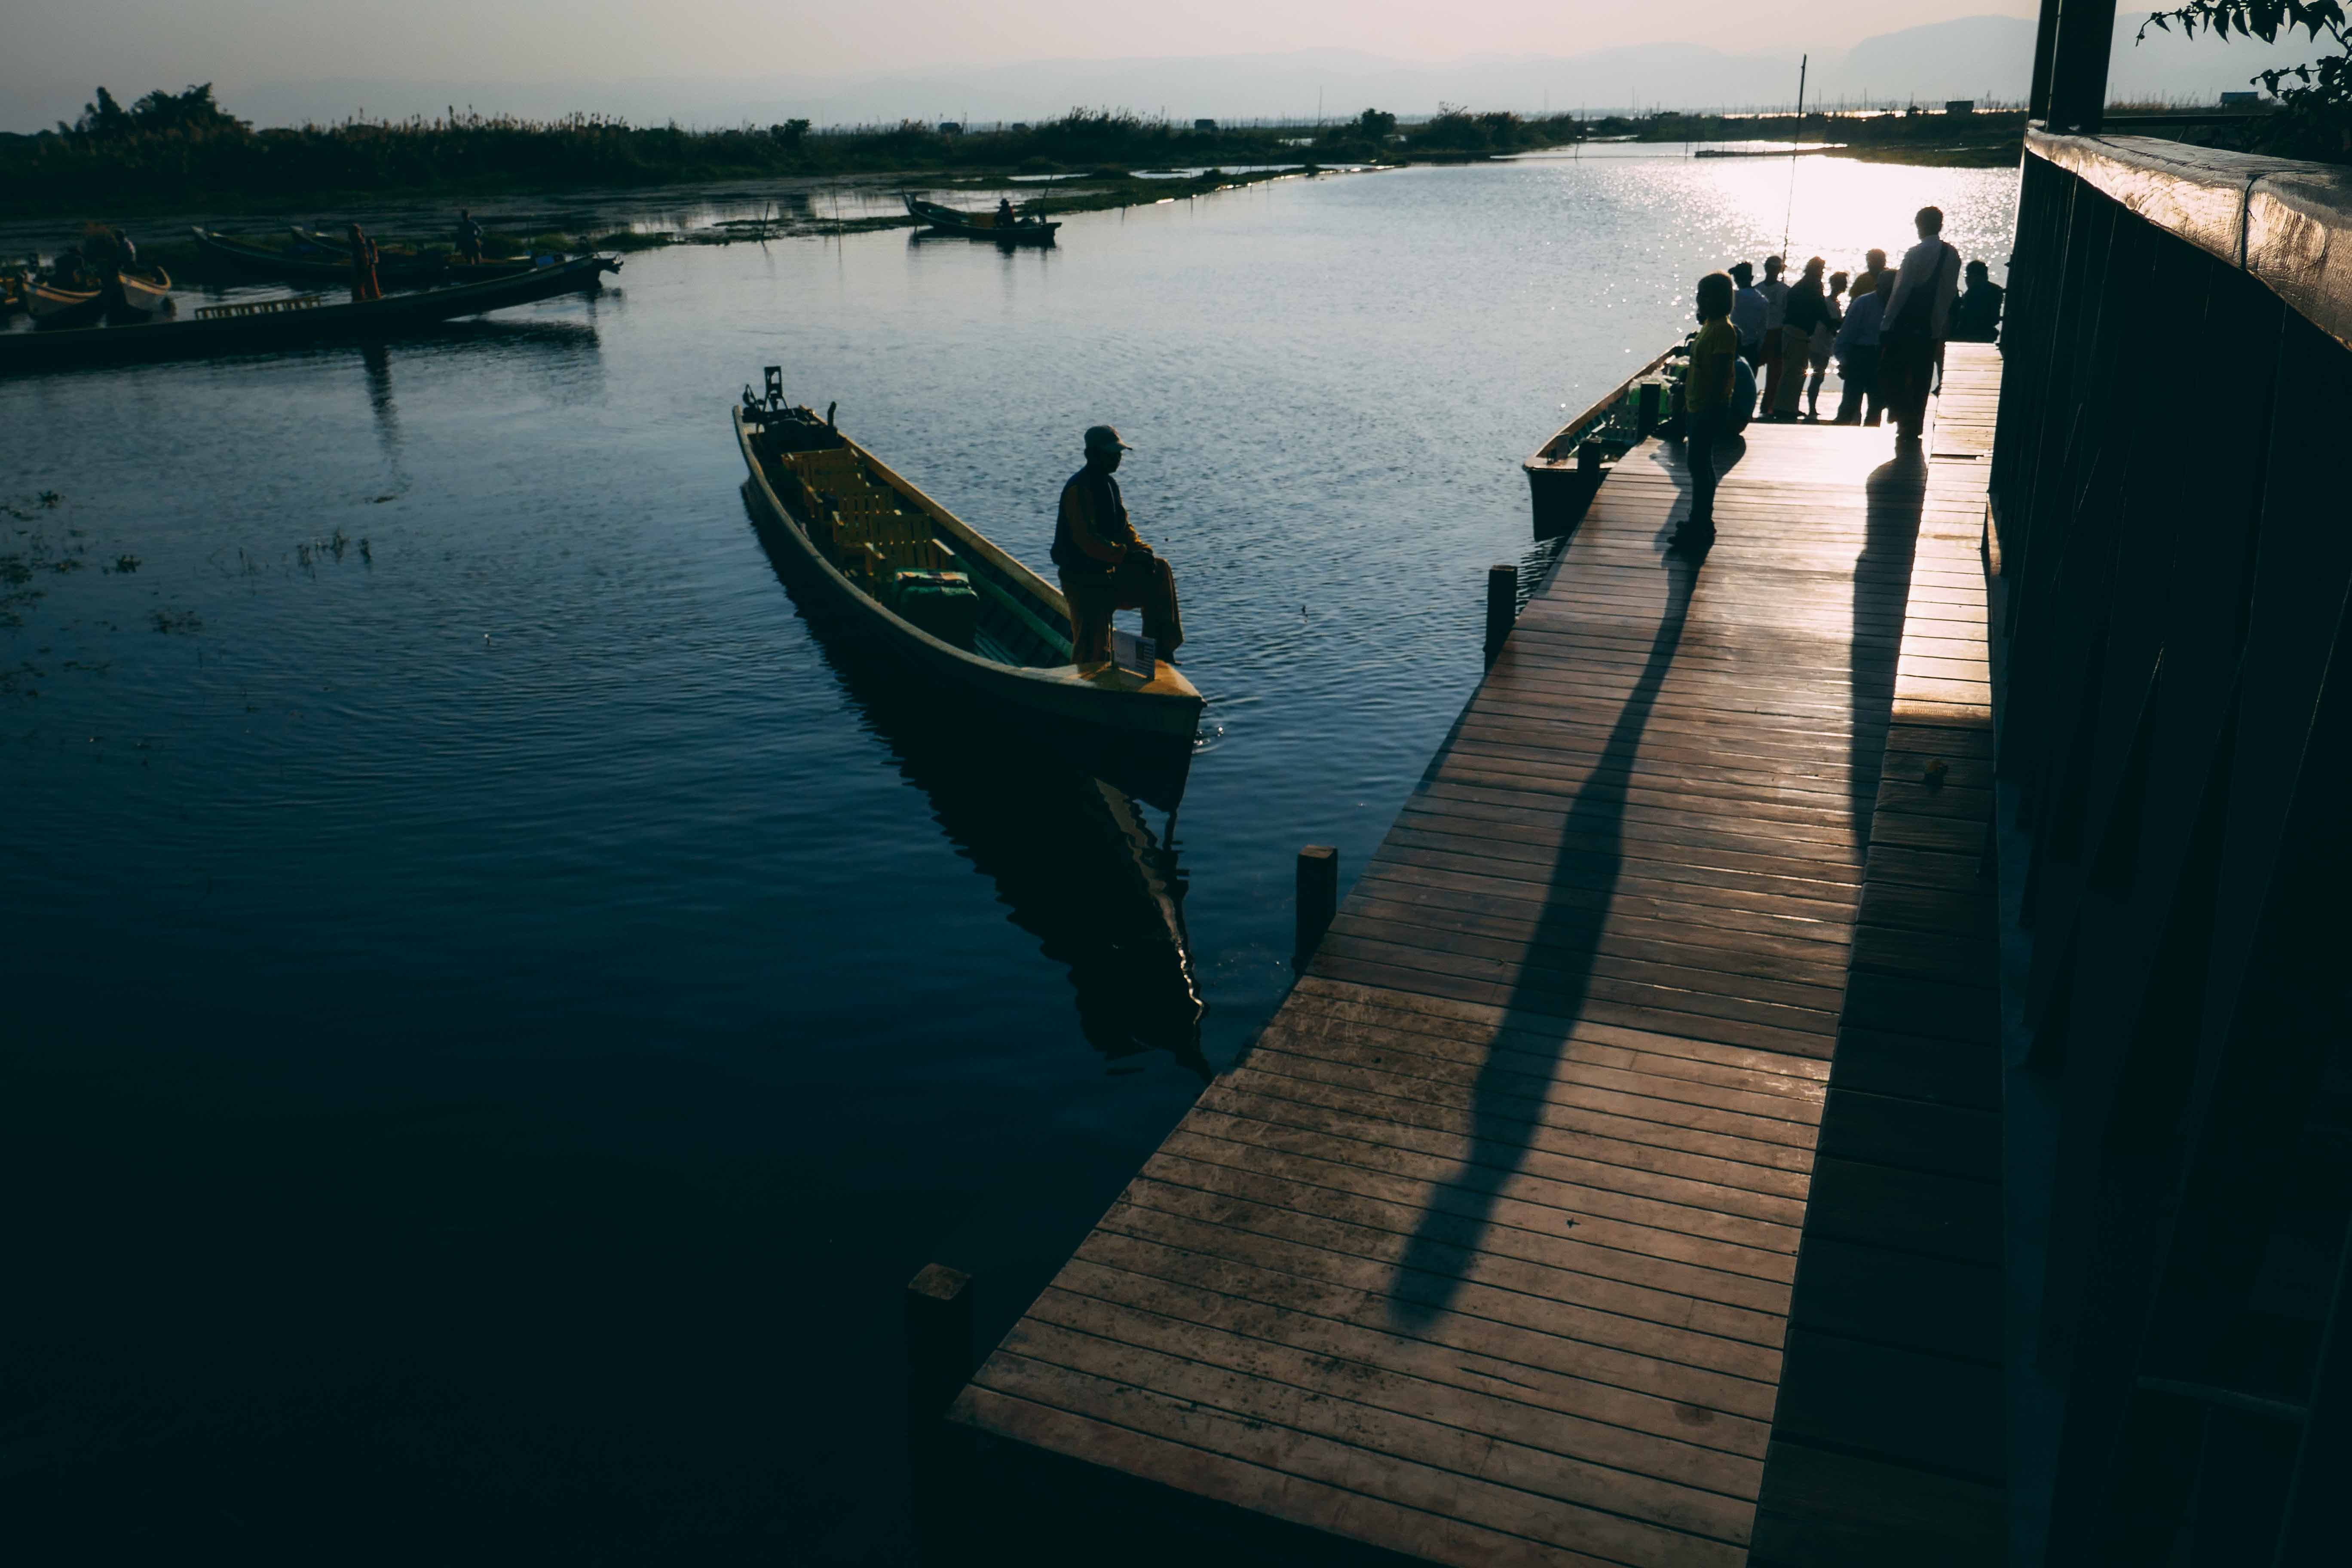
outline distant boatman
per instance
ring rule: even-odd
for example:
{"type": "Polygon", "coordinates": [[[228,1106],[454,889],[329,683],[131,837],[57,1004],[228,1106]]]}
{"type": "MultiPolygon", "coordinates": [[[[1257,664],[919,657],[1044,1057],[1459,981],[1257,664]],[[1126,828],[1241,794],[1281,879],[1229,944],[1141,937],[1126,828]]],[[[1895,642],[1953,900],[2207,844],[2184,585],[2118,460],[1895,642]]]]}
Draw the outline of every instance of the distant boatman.
{"type": "Polygon", "coordinates": [[[1156,657],[1171,660],[1183,639],[1175,585],[1170,567],[1139,537],[1130,521],[1114,475],[1128,447],[1112,426],[1098,424],[1084,432],[1085,466],[1069,479],[1062,491],[1052,557],[1072,619],[1074,663],[1083,667],[1109,660],[1114,610],[1139,607],[1143,613],[1143,633],[1154,642],[1156,657]]]}
{"type": "Polygon", "coordinates": [[[374,242],[367,237],[356,221],[348,226],[347,237],[352,260],[352,289],[353,303],[382,299],[377,271],[380,253],[374,242]]]}

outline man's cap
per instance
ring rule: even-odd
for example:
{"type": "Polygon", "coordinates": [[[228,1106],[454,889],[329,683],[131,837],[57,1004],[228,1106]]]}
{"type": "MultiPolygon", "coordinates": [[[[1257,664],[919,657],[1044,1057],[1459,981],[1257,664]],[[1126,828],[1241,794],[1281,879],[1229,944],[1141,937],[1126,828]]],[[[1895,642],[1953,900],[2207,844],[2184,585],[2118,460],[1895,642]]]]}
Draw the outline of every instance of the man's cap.
{"type": "Polygon", "coordinates": [[[1122,451],[1134,449],[1122,440],[1115,428],[1108,425],[1098,425],[1087,428],[1084,437],[1084,445],[1087,451],[1122,451]]]}

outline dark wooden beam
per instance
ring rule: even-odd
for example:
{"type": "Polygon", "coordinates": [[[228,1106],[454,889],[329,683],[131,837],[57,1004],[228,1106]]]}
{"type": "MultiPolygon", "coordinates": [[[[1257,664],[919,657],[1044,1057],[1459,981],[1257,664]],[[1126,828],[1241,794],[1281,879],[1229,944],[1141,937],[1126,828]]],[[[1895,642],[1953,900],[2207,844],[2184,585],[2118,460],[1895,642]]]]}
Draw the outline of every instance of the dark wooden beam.
{"type": "Polygon", "coordinates": [[[2036,39],[2029,100],[2029,120],[2046,123],[2049,116],[2053,58],[2062,0],[2041,0],[2037,23],[2036,39]]]}
{"type": "Polygon", "coordinates": [[[2116,0],[2062,0],[2053,45],[2045,118],[2051,129],[2076,134],[2097,134],[2102,129],[2116,11],[2116,0]]]}

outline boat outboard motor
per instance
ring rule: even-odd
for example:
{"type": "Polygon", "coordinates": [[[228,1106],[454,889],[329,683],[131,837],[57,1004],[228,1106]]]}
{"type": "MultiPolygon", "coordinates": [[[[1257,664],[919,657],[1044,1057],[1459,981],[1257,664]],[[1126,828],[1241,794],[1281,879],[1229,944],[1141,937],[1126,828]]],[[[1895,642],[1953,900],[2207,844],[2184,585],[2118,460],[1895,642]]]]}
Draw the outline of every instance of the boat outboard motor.
{"type": "Polygon", "coordinates": [[[782,411],[785,405],[780,366],[764,366],[764,389],[766,407],[772,411],[782,411]]]}

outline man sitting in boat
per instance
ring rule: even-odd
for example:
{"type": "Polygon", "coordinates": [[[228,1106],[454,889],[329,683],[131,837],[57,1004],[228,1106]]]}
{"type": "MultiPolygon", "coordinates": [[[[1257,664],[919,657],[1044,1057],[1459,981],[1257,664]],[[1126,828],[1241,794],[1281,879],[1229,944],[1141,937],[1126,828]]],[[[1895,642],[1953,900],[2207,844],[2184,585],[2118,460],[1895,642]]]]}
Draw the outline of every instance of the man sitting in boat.
{"type": "Polygon", "coordinates": [[[1085,431],[1085,466],[1069,479],[1061,494],[1055,538],[1051,553],[1072,618],[1074,663],[1083,668],[1109,660],[1114,611],[1120,608],[1141,608],[1144,635],[1154,642],[1157,657],[1171,660],[1183,637],[1172,572],[1135,532],[1114,476],[1127,447],[1113,427],[1100,424],[1085,431]]]}
{"type": "Polygon", "coordinates": [[[1007,197],[1001,197],[995,216],[995,226],[1001,228],[1010,228],[1015,226],[1017,220],[1014,211],[1007,197]]]}

